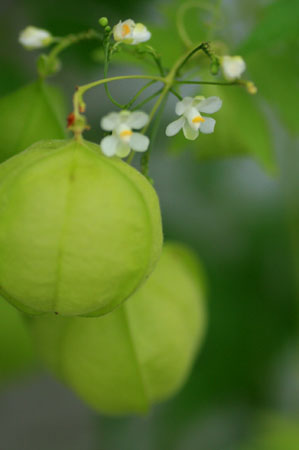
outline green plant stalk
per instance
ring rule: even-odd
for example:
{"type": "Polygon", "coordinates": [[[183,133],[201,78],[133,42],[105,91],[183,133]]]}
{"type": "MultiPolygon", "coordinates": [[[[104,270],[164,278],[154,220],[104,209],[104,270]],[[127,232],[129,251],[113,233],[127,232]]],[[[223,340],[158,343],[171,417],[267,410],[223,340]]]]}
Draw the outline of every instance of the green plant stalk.
{"type": "MultiPolygon", "coordinates": [[[[106,39],[106,44],[104,49],[105,51],[104,73],[104,78],[108,78],[108,71],[110,59],[110,55],[111,49],[109,38],[110,38],[110,34],[109,34],[106,39]]],[[[125,105],[120,103],[115,100],[110,92],[109,87],[107,83],[105,83],[104,88],[105,86],[105,91],[108,97],[113,104],[119,108],[124,109],[125,105]]]]}
{"type": "Polygon", "coordinates": [[[158,131],[160,122],[167,100],[167,96],[165,96],[159,106],[159,110],[155,120],[151,134],[151,139],[149,148],[146,153],[142,156],[141,163],[141,172],[148,178],[151,183],[153,182],[151,178],[150,179],[148,175],[149,169],[149,162],[151,150],[154,144],[158,131]]]}
{"type": "MultiPolygon", "coordinates": [[[[175,82],[175,78],[178,72],[193,54],[200,50],[201,50],[202,44],[201,44],[185,54],[177,60],[171,69],[169,73],[165,79],[165,85],[159,97],[153,107],[150,113],[148,122],[142,130],[142,133],[145,134],[156,112],[164,99],[164,97],[166,102],[166,97],[175,82]]],[[[142,173],[147,176],[148,172],[149,161],[150,153],[150,148],[143,156],[141,163],[142,173]]],[[[158,123],[156,127],[156,133],[158,130],[158,123]]]]}
{"type": "MultiPolygon", "coordinates": [[[[150,96],[145,99],[142,101],[131,110],[134,111],[138,109],[143,106],[143,105],[147,103],[158,95],[162,93],[163,89],[164,88],[161,88],[150,96]]],[[[177,95],[171,88],[169,92],[176,96],[179,100],[183,100],[182,99],[181,95],[179,98],[177,95]]]]}
{"type": "Polygon", "coordinates": [[[236,80],[229,82],[221,82],[207,81],[187,80],[174,80],[174,83],[177,84],[182,84],[207,85],[211,85],[230,86],[241,86],[246,88],[248,82],[244,80],[236,80]]]}
{"type": "Polygon", "coordinates": [[[97,86],[110,82],[122,80],[135,79],[153,80],[158,81],[165,83],[165,79],[164,77],[148,75],[126,75],[122,76],[119,76],[106,78],[99,80],[80,86],[78,86],[74,95],[73,100],[74,108],[74,112],[75,116],[80,116],[80,105],[84,105],[83,99],[83,95],[90,89],[97,86]]]}
{"type": "MultiPolygon", "coordinates": [[[[103,37],[101,34],[96,31],[91,29],[87,31],[76,34],[71,34],[59,39],[58,44],[55,45],[48,55],[48,60],[49,68],[53,62],[54,63],[58,55],[63,51],[72,45],[84,40],[98,39],[102,41],[103,37]]],[[[39,75],[43,77],[48,75],[39,75]]]]}
{"type": "Polygon", "coordinates": [[[127,109],[131,107],[142,93],[149,87],[155,83],[157,82],[155,80],[151,80],[139,89],[132,99],[125,105],[124,106],[125,109],[127,109]]]}

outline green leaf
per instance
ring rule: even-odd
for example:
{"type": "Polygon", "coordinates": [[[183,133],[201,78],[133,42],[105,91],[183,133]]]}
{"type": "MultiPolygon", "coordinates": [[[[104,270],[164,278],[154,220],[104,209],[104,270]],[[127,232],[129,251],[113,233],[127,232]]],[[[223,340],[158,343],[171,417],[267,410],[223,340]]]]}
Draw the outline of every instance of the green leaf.
{"type": "Polygon", "coordinates": [[[299,11],[299,7],[298,0],[280,0],[276,1],[265,9],[263,17],[252,32],[247,40],[241,46],[238,51],[242,54],[252,52],[262,48],[268,47],[286,40],[291,41],[295,39],[298,35],[299,11]]]}
{"type": "Polygon", "coordinates": [[[23,150],[35,142],[44,139],[60,139],[65,138],[66,134],[64,123],[65,121],[65,107],[64,100],[59,90],[39,80],[3,97],[0,100],[0,127],[1,131],[0,140],[0,162],[1,162],[23,150]]]}
{"type": "Polygon", "coordinates": [[[209,135],[202,134],[194,141],[186,141],[181,132],[174,140],[175,149],[187,149],[195,152],[196,156],[200,159],[205,159],[215,157],[250,156],[254,157],[268,172],[275,173],[276,166],[271,138],[266,120],[258,105],[257,99],[251,96],[241,88],[236,86],[228,87],[222,87],[218,86],[206,88],[204,93],[206,97],[214,95],[219,96],[223,101],[223,105],[219,112],[212,115],[216,120],[216,125],[214,133],[209,135]]]}

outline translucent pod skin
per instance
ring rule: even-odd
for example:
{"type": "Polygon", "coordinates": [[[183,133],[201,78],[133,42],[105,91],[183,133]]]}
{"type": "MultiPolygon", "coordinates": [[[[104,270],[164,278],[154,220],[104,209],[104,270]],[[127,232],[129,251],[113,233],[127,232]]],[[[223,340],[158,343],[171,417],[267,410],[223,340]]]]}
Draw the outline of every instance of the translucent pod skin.
{"type": "Polygon", "coordinates": [[[132,297],[120,307],[106,316],[93,319],[80,318],[40,317],[31,319],[32,330],[40,353],[47,367],[77,393],[91,407],[105,414],[118,415],[147,412],[152,404],[159,402],[171,396],[182,386],[189,372],[205,331],[206,319],[202,273],[196,257],[185,248],[177,244],[166,244],[161,257],[152,275],[132,297]]]}
{"type": "Polygon", "coordinates": [[[111,311],[134,292],[151,272],[160,255],[162,243],[162,230],[159,203],[156,193],[144,176],[118,158],[108,158],[101,153],[100,147],[87,141],[64,140],[60,141],[41,141],[20,154],[8,160],[0,166],[0,294],[20,310],[33,314],[53,312],[64,316],[85,315],[101,315],[111,311]]]}

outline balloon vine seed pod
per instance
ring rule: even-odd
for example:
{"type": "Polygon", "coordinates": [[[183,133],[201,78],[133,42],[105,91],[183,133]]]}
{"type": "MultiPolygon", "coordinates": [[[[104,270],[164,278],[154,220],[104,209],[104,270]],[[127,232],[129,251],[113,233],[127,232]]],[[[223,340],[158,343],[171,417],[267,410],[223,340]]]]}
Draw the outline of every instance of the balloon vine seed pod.
{"type": "Polygon", "coordinates": [[[158,199],[153,188],[144,176],[118,158],[108,158],[102,155],[100,147],[86,141],[65,140],[61,141],[42,141],[0,165],[0,294],[24,312],[35,314],[53,312],[63,315],[101,315],[109,312],[130,296],[151,272],[160,254],[162,239],[161,219],[158,199]]]}
{"type": "Polygon", "coordinates": [[[130,299],[110,314],[99,318],[67,318],[46,316],[33,318],[30,322],[41,355],[47,366],[85,401],[92,407],[101,412],[114,415],[146,412],[153,404],[169,398],[182,386],[189,372],[204,335],[206,322],[203,279],[200,267],[196,257],[189,250],[178,244],[166,244],[161,257],[152,275],[130,299]]]}

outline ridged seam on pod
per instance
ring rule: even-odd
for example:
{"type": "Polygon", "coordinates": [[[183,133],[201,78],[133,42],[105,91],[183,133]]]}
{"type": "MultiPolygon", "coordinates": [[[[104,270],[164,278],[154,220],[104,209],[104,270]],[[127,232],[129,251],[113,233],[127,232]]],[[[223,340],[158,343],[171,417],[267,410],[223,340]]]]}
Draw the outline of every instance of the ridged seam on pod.
{"type": "Polygon", "coordinates": [[[67,140],[63,141],[42,141],[0,165],[0,293],[10,302],[25,312],[36,313],[56,312],[62,315],[100,315],[109,312],[131,295],[150,273],[160,255],[162,240],[162,230],[158,197],[149,182],[136,170],[117,158],[106,158],[97,145],[84,141],[67,140]]]}

